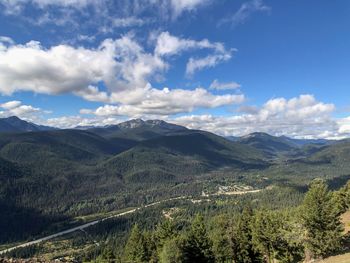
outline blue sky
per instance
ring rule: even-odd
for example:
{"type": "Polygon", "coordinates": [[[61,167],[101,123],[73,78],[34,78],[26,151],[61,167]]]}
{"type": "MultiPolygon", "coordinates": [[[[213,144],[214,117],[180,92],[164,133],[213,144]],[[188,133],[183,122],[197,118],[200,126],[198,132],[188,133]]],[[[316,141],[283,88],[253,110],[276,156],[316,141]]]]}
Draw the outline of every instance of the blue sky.
{"type": "Polygon", "coordinates": [[[347,94],[350,82],[350,26],[350,1],[302,0],[285,1],[275,0],[122,0],[118,1],[104,0],[0,0],[0,117],[15,115],[30,121],[65,128],[81,125],[104,125],[117,123],[131,118],[162,119],[192,128],[199,128],[225,135],[242,135],[256,131],[307,138],[339,138],[348,137],[350,132],[350,100],[347,94]]]}

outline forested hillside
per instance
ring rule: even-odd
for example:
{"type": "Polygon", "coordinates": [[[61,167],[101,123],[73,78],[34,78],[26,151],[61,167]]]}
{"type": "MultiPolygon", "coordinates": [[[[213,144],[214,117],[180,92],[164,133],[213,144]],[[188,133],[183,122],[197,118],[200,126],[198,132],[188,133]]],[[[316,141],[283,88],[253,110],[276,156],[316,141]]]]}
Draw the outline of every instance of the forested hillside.
{"type": "MultiPolygon", "coordinates": [[[[233,141],[208,132],[188,129],[160,121],[133,120],[119,125],[98,128],[6,133],[0,134],[0,207],[3,212],[0,221],[0,242],[4,248],[10,243],[24,241],[70,227],[113,212],[140,206],[174,197],[186,198],[182,208],[170,207],[168,212],[154,208],[152,223],[161,222],[164,213],[171,217],[173,213],[183,213],[185,221],[180,221],[173,240],[169,241],[172,246],[179,246],[179,253],[186,253],[180,249],[187,241],[181,237],[191,235],[189,222],[197,213],[204,214],[204,224],[213,216],[230,213],[235,217],[247,204],[255,210],[266,206],[269,211],[289,207],[293,210],[300,204],[309,184],[315,178],[325,179],[332,189],[339,189],[350,177],[349,144],[347,140],[342,141],[298,143],[291,139],[256,133],[233,141]]],[[[148,232],[156,225],[141,220],[136,214],[126,221],[123,229],[116,228],[116,235],[121,238],[116,248],[123,250],[124,242],[133,223],[139,223],[139,233],[145,224],[148,232]]],[[[210,247],[212,256],[216,257],[215,242],[210,247]]],[[[162,248],[156,248],[157,257],[166,257],[161,253],[162,248]]],[[[99,237],[104,244],[106,237],[111,235],[107,233],[99,237]]],[[[101,235],[100,227],[96,227],[96,235],[101,235]]],[[[83,243],[88,245],[89,241],[84,239],[83,243]]],[[[259,251],[260,259],[263,253],[259,251]]]]}
{"type": "MultiPolygon", "coordinates": [[[[340,251],[345,247],[344,242],[349,242],[343,235],[344,227],[339,216],[349,208],[349,185],[336,192],[329,192],[326,185],[321,181],[313,181],[300,207],[275,211],[263,210],[252,210],[249,206],[244,208],[242,213],[234,215],[218,213],[214,218],[204,217],[198,214],[194,217],[189,226],[184,226],[179,220],[163,220],[153,231],[143,231],[137,223],[133,226],[121,257],[122,262],[264,262],[300,262],[304,259],[308,261],[328,256],[340,251]]],[[[107,247],[100,258],[119,260],[114,256],[113,247],[107,247]]]]}

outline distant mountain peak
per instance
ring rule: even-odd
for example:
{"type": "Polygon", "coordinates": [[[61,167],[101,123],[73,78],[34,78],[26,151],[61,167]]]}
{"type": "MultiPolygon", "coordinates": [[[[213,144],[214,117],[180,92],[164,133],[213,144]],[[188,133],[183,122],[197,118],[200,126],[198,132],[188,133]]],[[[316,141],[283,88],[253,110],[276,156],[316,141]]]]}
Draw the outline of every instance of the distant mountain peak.
{"type": "Polygon", "coordinates": [[[0,132],[30,132],[37,131],[54,130],[55,128],[39,125],[23,120],[16,116],[9,116],[11,117],[4,118],[0,118],[0,132]]]}
{"type": "Polygon", "coordinates": [[[118,127],[122,129],[131,129],[144,127],[153,128],[161,128],[169,130],[183,130],[188,129],[182,126],[166,122],[162,120],[154,119],[156,120],[147,120],[145,121],[141,119],[134,119],[121,123],[118,124],[118,127]]]}
{"type": "Polygon", "coordinates": [[[119,128],[130,129],[141,127],[145,125],[145,121],[144,121],[141,119],[131,119],[133,120],[126,121],[118,124],[119,128]]]}
{"type": "Polygon", "coordinates": [[[16,116],[9,116],[11,117],[4,118],[2,119],[8,120],[12,121],[11,120],[21,121],[25,121],[16,116]]]}
{"type": "Polygon", "coordinates": [[[255,138],[264,138],[273,137],[273,136],[267,133],[261,132],[255,132],[248,134],[241,137],[242,139],[255,138]]]}
{"type": "Polygon", "coordinates": [[[127,121],[114,125],[102,127],[96,127],[88,130],[103,137],[112,138],[119,138],[139,141],[153,138],[166,135],[172,134],[178,132],[182,132],[188,130],[188,129],[182,126],[174,124],[161,120],[148,120],[136,119],[132,119],[127,121]]]}

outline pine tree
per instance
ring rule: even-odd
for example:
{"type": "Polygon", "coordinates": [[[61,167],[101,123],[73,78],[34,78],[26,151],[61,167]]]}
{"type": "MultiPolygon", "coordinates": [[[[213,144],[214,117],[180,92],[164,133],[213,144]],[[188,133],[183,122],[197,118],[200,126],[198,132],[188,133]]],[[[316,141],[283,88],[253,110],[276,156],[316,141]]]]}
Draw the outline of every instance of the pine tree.
{"type": "MultiPolygon", "coordinates": [[[[252,239],[254,247],[257,250],[262,254],[265,261],[269,263],[272,262],[276,259],[282,263],[289,263],[300,262],[303,257],[303,248],[300,236],[301,236],[300,228],[285,212],[269,211],[263,210],[256,213],[252,222],[252,239]]],[[[261,258],[256,258],[260,263],[261,258]]]]}
{"type": "Polygon", "coordinates": [[[135,224],[132,229],[128,240],[124,250],[124,262],[131,263],[141,263],[148,262],[147,247],[144,236],[140,230],[137,224],[135,224]]]}
{"type": "Polygon", "coordinates": [[[301,211],[301,217],[303,225],[306,231],[305,244],[306,244],[307,254],[311,254],[311,257],[322,257],[339,249],[341,245],[342,225],[340,221],[340,214],[337,208],[337,203],[328,190],[326,185],[323,181],[317,180],[312,183],[309,190],[304,199],[301,211]]]}
{"type": "Polygon", "coordinates": [[[254,249],[252,241],[252,228],[251,230],[252,225],[253,213],[251,209],[247,207],[243,210],[242,214],[239,218],[231,236],[232,247],[233,253],[233,258],[235,262],[240,263],[248,263],[261,262],[261,257],[260,253],[256,252],[254,249]]]}
{"type": "Polygon", "coordinates": [[[157,245],[161,247],[163,246],[163,243],[170,239],[171,239],[176,236],[176,229],[174,223],[170,220],[165,220],[161,222],[157,227],[155,235],[157,240],[157,245]]]}
{"type": "Polygon", "coordinates": [[[166,240],[159,254],[159,262],[162,263],[182,263],[187,261],[184,261],[183,248],[185,240],[181,237],[174,237],[176,238],[166,240]]]}
{"type": "Polygon", "coordinates": [[[276,247],[278,243],[279,239],[279,235],[277,230],[278,228],[276,219],[269,211],[260,211],[255,214],[252,224],[252,238],[253,244],[256,250],[263,254],[265,258],[266,262],[271,263],[274,257],[275,257],[276,247]]]}
{"type": "Polygon", "coordinates": [[[110,263],[114,262],[115,256],[113,252],[113,250],[110,246],[106,246],[103,250],[102,255],[103,259],[107,262],[110,263]]]}
{"type": "Polygon", "coordinates": [[[340,215],[348,210],[350,205],[350,181],[348,181],[347,184],[337,191],[333,193],[333,194],[332,198],[336,205],[335,204],[336,213],[338,213],[340,215]]]}
{"type": "Polygon", "coordinates": [[[277,240],[275,241],[274,248],[276,252],[274,257],[281,263],[293,263],[302,261],[304,257],[304,248],[302,242],[302,230],[298,218],[291,215],[295,215],[295,211],[286,211],[284,212],[273,212],[274,217],[276,220],[276,226],[277,240]]]}
{"type": "Polygon", "coordinates": [[[221,263],[226,262],[232,262],[232,252],[230,238],[231,221],[231,217],[227,215],[219,215],[214,218],[212,223],[213,223],[212,229],[211,230],[209,234],[211,239],[213,243],[213,252],[215,256],[215,262],[221,263]]]}
{"type": "Polygon", "coordinates": [[[157,244],[157,240],[156,236],[154,232],[143,232],[144,241],[145,247],[145,251],[146,257],[149,263],[158,262],[158,255],[157,251],[158,249],[157,244]]]}
{"type": "Polygon", "coordinates": [[[207,234],[206,228],[205,226],[203,216],[197,215],[193,221],[189,232],[186,238],[186,242],[182,249],[183,249],[183,262],[190,263],[190,262],[203,263],[210,263],[215,261],[215,259],[212,250],[212,243],[207,234]]]}

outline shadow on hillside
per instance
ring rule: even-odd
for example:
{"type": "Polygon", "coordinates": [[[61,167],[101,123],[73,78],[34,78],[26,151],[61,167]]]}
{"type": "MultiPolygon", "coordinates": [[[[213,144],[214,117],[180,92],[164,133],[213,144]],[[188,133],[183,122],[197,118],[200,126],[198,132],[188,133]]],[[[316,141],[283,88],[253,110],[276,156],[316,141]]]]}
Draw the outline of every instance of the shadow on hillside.
{"type": "Polygon", "coordinates": [[[0,220],[0,244],[16,242],[30,240],[38,237],[44,235],[49,232],[53,232],[57,230],[58,223],[68,221],[69,218],[64,216],[57,216],[45,215],[34,209],[30,208],[26,208],[20,207],[0,201],[0,209],[1,213],[0,220]]]}
{"type": "Polygon", "coordinates": [[[328,184],[330,189],[332,190],[336,190],[340,188],[346,184],[350,179],[350,175],[343,175],[345,176],[337,177],[333,178],[327,181],[328,184]]]}

